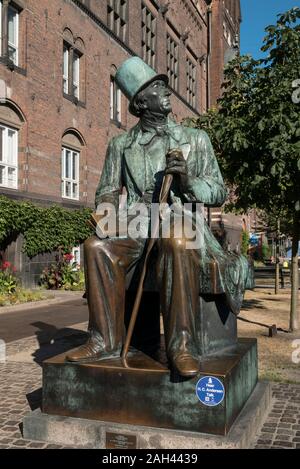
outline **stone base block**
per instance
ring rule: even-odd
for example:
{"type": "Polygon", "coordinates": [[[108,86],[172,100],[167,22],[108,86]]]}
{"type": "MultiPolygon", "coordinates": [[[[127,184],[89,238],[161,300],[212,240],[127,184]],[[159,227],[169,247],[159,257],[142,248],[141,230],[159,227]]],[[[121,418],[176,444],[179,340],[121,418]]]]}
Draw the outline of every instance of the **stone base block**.
{"type": "Polygon", "coordinates": [[[109,449],[109,448],[152,449],[230,449],[249,448],[256,434],[260,428],[268,411],[271,401],[271,387],[269,383],[262,382],[257,384],[252,394],[236,420],[227,436],[215,436],[202,433],[154,428],[146,426],[139,426],[69,417],[43,414],[39,409],[31,413],[24,418],[24,437],[28,439],[45,441],[61,445],[90,448],[109,449]]]}

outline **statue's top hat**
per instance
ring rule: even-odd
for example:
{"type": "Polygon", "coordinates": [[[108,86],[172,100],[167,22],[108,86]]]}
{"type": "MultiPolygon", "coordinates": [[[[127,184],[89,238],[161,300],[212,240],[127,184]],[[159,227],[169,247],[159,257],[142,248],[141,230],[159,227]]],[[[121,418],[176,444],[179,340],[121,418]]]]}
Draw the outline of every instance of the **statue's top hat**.
{"type": "Polygon", "coordinates": [[[115,81],[117,85],[128,99],[130,101],[129,108],[130,113],[136,115],[133,107],[133,103],[135,96],[152,82],[155,80],[164,80],[168,85],[168,79],[167,75],[161,74],[157,74],[157,72],[145,63],[141,58],[135,56],[126,60],[118,69],[115,76],[115,81]]]}

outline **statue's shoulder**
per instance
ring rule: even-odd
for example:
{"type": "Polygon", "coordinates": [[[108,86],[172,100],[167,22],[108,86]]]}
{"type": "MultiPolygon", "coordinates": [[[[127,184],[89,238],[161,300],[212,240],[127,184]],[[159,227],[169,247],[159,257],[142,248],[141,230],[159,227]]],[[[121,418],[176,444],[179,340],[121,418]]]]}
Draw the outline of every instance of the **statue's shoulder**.
{"type": "Polygon", "coordinates": [[[208,134],[202,129],[190,127],[183,125],[182,126],[186,135],[190,136],[191,138],[202,139],[204,140],[209,139],[208,134]]]}
{"type": "Polygon", "coordinates": [[[137,125],[133,127],[128,131],[123,132],[111,138],[109,145],[114,148],[118,150],[121,150],[130,145],[132,141],[135,137],[139,130],[139,125],[137,125]]]}
{"type": "Polygon", "coordinates": [[[129,132],[124,132],[111,138],[109,142],[109,146],[114,147],[121,147],[126,143],[128,136],[129,132]]]}

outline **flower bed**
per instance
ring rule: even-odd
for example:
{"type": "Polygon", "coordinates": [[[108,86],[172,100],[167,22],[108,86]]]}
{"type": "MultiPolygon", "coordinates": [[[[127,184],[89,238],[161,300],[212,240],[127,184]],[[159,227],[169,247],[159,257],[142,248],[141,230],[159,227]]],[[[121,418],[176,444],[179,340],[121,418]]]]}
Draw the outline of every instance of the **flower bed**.
{"type": "Polygon", "coordinates": [[[0,307],[5,306],[29,302],[42,300],[48,298],[43,292],[39,291],[33,291],[26,289],[24,289],[20,286],[18,278],[16,276],[16,269],[10,262],[6,261],[0,264],[0,307]]]}
{"type": "Polygon", "coordinates": [[[41,285],[45,288],[52,290],[62,289],[67,290],[76,291],[85,289],[84,278],[84,274],[80,267],[74,260],[74,256],[68,253],[64,255],[61,251],[56,257],[56,263],[45,269],[42,274],[40,280],[41,285]]]}

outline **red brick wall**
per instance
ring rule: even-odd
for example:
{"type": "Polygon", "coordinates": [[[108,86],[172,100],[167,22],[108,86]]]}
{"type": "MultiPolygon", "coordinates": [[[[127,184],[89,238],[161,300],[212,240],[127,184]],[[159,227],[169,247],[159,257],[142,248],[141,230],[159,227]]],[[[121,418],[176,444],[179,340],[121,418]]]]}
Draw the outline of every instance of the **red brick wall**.
{"type": "Polygon", "coordinates": [[[240,23],[241,17],[240,0],[212,0],[211,7],[211,13],[212,28],[211,35],[211,46],[212,46],[210,63],[211,73],[210,88],[211,92],[210,101],[211,106],[215,105],[218,98],[220,98],[224,74],[223,76],[225,61],[225,53],[230,47],[226,40],[224,34],[223,25],[224,21],[234,40],[236,33],[239,37],[240,31],[240,23]]]}
{"type": "MultiPolygon", "coordinates": [[[[110,77],[112,66],[118,67],[130,54],[85,13],[71,0],[23,0],[24,9],[21,14],[20,23],[20,67],[26,71],[25,75],[16,71],[10,71],[5,64],[0,63],[0,80],[1,98],[9,98],[20,107],[26,119],[19,133],[19,182],[17,194],[39,200],[44,199],[61,203],[61,155],[62,137],[66,129],[74,127],[82,136],[85,143],[81,150],[80,163],[80,205],[93,205],[95,189],[98,182],[108,142],[113,135],[123,131],[110,122],[110,77]],[[84,45],[82,94],[85,98],[85,106],[77,105],[63,97],[62,90],[63,31],[66,27],[71,30],[74,38],[81,38],[84,45]]],[[[180,66],[179,93],[186,98],[186,84],[185,61],[187,46],[191,49],[196,59],[207,52],[206,2],[202,0],[199,13],[191,0],[173,0],[165,16],[159,11],[155,12],[158,19],[157,68],[159,72],[166,72],[166,29],[171,25],[179,32],[180,66]],[[185,32],[185,42],[182,36],[185,32]]],[[[128,46],[135,52],[141,54],[141,9],[139,0],[129,0],[129,31],[128,46]]],[[[203,113],[206,105],[206,79],[205,68],[197,60],[197,110],[203,113]]],[[[106,24],[106,1],[87,0],[82,2],[94,12],[106,24]]],[[[173,100],[173,111],[178,121],[194,112],[174,95],[173,100]]],[[[123,98],[123,120],[124,128],[128,129],[137,121],[126,112],[128,102],[123,98]]],[[[0,192],[14,195],[16,191],[7,191],[0,187],[0,192]]]]}

